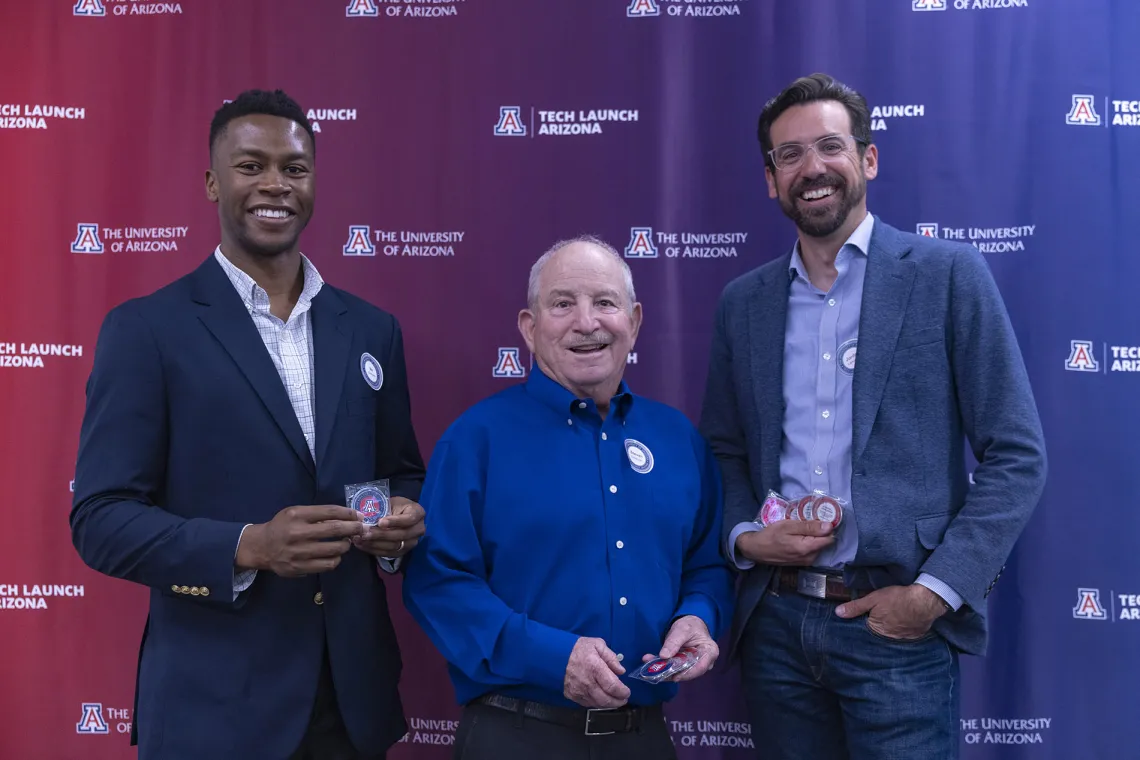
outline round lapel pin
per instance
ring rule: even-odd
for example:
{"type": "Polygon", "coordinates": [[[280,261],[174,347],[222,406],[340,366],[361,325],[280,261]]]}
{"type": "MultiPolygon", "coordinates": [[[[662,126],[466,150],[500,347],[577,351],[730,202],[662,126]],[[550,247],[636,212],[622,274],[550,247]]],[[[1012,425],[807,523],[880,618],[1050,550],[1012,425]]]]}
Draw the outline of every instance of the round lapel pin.
{"type": "Polygon", "coordinates": [[[647,474],[653,469],[654,463],[654,457],[650,450],[642,443],[634,439],[626,439],[624,442],[627,457],[633,470],[641,474],[647,474]]]}
{"type": "Polygon", "coordinates": [[[383,383],[383,371],[379,362],[372,356],[366,352],[361,355],[360,364],[362,375],[368,385],[374,390],[380,390],[383,383]]]}

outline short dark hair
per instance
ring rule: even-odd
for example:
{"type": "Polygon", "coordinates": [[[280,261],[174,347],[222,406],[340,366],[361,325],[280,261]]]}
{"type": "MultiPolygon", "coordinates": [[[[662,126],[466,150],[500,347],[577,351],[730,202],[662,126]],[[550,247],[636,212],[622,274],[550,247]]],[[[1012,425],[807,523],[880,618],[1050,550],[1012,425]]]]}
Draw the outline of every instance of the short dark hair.
{"type": "Polygon", "coordinates": [[[224,104],[215,113],[211,123],[209,137],[209,147],[211,155],[214,145],[232,120],[250,115],[261,114],[276,116],[292,120],[301,126],[309,136],[315,157],[316,146],[313,128],[300,105],[282,90],[278,89],[271,91],[252,89],[241,93],[233,100],[224,104]]]}
{"type": "Polygon", "coordinates": [[[857,141],[860,157],[865,152],[866,146],[872,143],[870,112],[866,100],[859,92],[826,74],[816,73],[809,76],[798,78],[778,95],[766,103],[759,118],[758,135],[766,165],[774,170],[769,153],[773,148],[770,131],[773,123],[791,107],[817,101],[837,101],[845,107],[850,117],[852,135],[857,141]]]}

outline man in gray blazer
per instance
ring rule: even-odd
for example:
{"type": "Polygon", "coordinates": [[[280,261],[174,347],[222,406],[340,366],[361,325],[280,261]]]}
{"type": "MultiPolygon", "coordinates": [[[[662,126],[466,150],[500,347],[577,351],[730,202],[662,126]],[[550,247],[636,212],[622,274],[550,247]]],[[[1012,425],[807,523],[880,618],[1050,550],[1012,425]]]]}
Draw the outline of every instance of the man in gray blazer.
{"type": "Polygon", "coordinates": [[[986,598],[1041,495],[1047,469],[1042,429],[1014,332],[986,263],[975,247],[902,233],[867,213],[866,186],[879,170],[865,98],[823,74],[799,79],[765,106],[758,124],[769,192],[798,227],[798,242],[790,252],[728,284],[719,303],[701,426],[722,466],[725,487],[724,552],[742,574],[729,654],[740,658],[755,743],[764,760],[944,759],[958,757],[959,653],[983,654],[986,646],[986,598]],[[816,521],[758,522],[759,508],[770,490],[792,499],[821,490],[849,502],[838,527],[816,521]],[[966,441],[978,463],[971,482],[967,474],[966,441]]]}

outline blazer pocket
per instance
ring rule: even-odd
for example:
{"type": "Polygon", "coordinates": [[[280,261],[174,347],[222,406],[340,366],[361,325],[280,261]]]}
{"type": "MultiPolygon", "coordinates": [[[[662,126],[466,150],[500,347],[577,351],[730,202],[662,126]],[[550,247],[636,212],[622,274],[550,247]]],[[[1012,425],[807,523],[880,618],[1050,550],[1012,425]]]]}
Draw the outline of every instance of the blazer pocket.
{"type": "Polygon", "coordinates": [[[927,550],[933,550],[940,546],[946,530],[953,516],[949,513],[940,514],[920,517],[915,520],[917,537],[920,544],[927,550]]]}
{"type": "Polygon", "coordinates": [[[944,329],[940,326],[935,326],[901,334],[896,347],[896,351],[904,350],[937,343],[943,342],[945,337],[944,329]]]}

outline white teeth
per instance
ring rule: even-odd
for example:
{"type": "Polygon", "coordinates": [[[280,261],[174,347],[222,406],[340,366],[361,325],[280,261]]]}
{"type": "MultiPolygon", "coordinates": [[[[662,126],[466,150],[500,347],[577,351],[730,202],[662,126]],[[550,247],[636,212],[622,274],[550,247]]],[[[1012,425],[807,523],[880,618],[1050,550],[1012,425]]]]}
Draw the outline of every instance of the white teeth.
{"type": "Polygon", "coordinates": [[[834,188],[826,187],[801,193],[801,197],[806,200],[815,200],[829,196],[834,193],[834,188]]]}
{"type": "Polygon", "coordinates": [[[254,214],[259,217],[282,219],[286,218],[290,215],[288,212],[282,209],[269,209],[259,208],[254,210],[254,214]]]}

